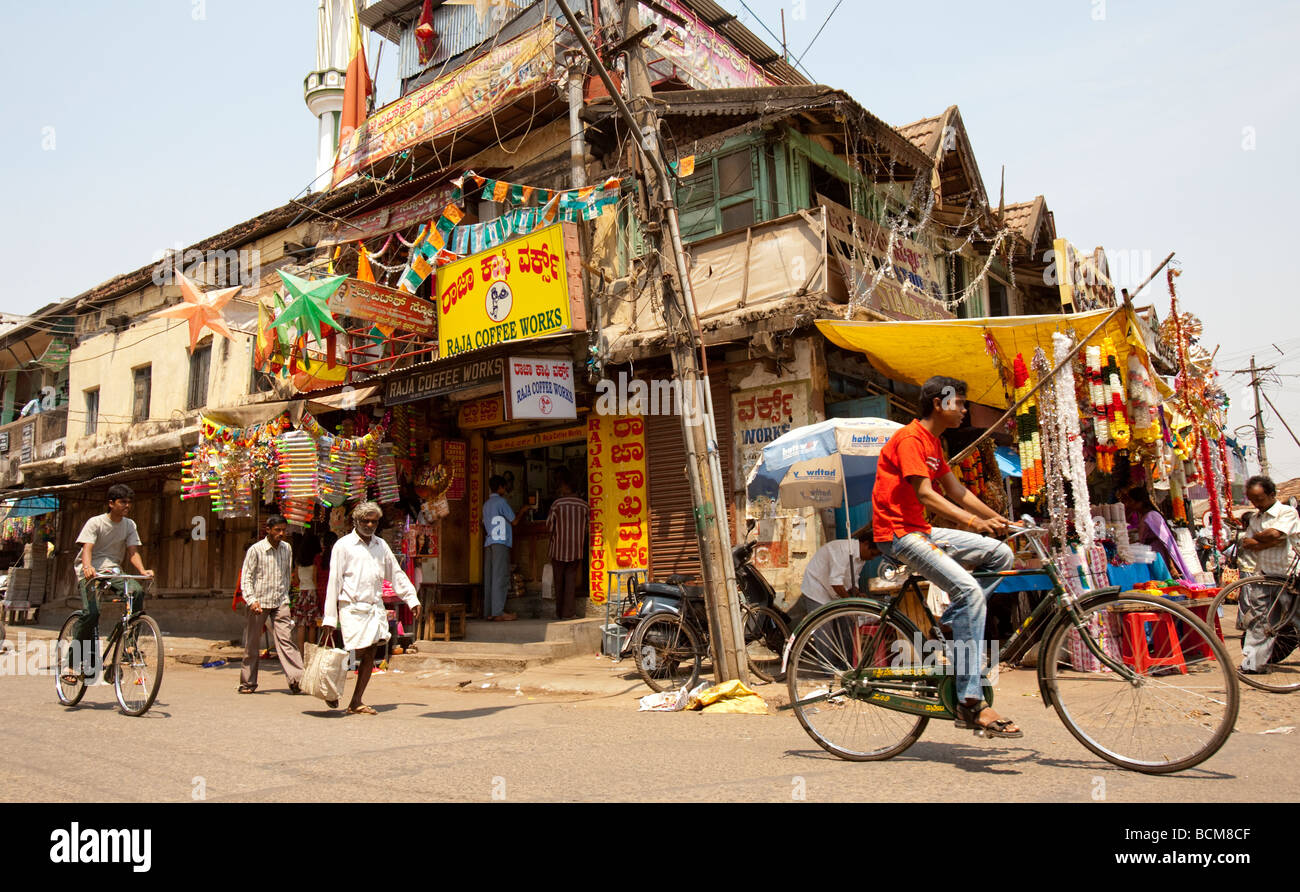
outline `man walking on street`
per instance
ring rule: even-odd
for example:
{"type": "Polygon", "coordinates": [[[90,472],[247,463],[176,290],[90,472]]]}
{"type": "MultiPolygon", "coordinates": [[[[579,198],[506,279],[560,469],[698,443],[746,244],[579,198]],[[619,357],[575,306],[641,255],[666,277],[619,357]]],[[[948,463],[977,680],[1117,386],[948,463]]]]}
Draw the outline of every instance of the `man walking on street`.
{"type": "Polygon", "coordinates": [[[509,584],[510,554],[513,543],[513,528],[531,510],[531,506],[525,506],[517,516],[505,498],[508,490],[504,477],[494,474],[488,482],[491,494],[484,504],[482,520],[485,531],[484,572],[485,593],[484,606],[485,617],[492,621],[512,621],[517,619],[517,615],[504,612],[509,584]]]}
{"type": "Polygon", "coordinates": [[[574,492],[569,472],[565,469],[559,475],[559,496],[551,506],[547,519],[547,527],[550,534],[549,551],[557,597],[557,618],[561,620],[580,618],[575,606],[578,581],[585,555],[588,530],[589,507],[587,501],[578,497],[574,492]]]}
{"type": "Polygon", "coordinates": [[[290,693],[299,693],[303,667],[302,655],[295,645],[293,636],[294,622],[291,611],[290,597],[297,587],[293,578],[292,548],[285,538],[287,531],[287,521],[282,515],[270,515],[265,524],[266,536],[247,550],[241,573],[243,596],[246,603],[245,653],[242,664],[239,693],[248,695],[256,691],[263,629],[270,620],[277,655],[287,678],[290,693]]]}
{"type": "MultiPolygon", "coordinates": [[[[355,651],[357,663],[357,679],[348,709],[349,714],[378,715],[377,710],[365,704],[363,698],[373,671],[376,647],[390,638],[387,612],[383,600],[383,585],[387,581],[418,618],[421,607],[415,588],[398,563],[388,543],[376,533],[382,514],[379,504],[367,501],[359,504],[353,511],[354,532],[340,538],[331,550],[329,578],[326,593],[320,639],[325,642],[336,626],[342,635],[343,649],[355,651]]],[[[331,708],[337,707],[337,701],[326,701],[331,708]]]]}

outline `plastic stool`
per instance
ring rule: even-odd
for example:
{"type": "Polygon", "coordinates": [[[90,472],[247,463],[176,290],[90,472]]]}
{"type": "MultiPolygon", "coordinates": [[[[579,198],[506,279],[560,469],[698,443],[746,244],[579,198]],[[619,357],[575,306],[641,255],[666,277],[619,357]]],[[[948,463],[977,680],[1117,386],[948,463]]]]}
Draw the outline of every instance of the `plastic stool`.
{"type": "MultiPolygon", "coordinates": [[[[1197,602],[1189,601],[1183,605],[1209,626],[1218,637],[1220,641],[1224,640],[1220,619],[1217,613],[1212,617],[1209,616],[1211,602],[1202,598],[1197,602]]],[[[1193,656],[1212,660],[1216,659],[1212,649],[1208,643],[1201,640],[1192,647],[1196,652],[1193,656]]]]}
{"type": "Polygon", "coordinates": [[[1184,657],[1179,643],[1177,629],[1172,617],[1168,613],[1131,612],[1123,614],[1122,654],[1124,661],[1141,673],[1153,666],[1176,666],[1183,675],[1187,673],[1184,657]],[[1149,647],[1146,632],[1146,623],[1155,623],[1149,647]]]}

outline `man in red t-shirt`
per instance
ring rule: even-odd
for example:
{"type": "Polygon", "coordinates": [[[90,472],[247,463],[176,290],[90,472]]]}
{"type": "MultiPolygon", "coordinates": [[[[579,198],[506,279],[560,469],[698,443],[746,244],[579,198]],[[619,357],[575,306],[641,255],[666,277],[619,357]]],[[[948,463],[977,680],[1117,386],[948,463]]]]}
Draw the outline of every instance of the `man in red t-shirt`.
{"type": "Polygon", "coordinates": [[[956,479],[943,456],[939,436],[960,424],[966,410],[966,382],[936,375],[925,382],[920,393],[920,417],[895,433],[879,455],[872,505],[874,537],[881,550],[950,595],[951,601],[941,620],[951,628],[954,647],[958,727],[972,729],[980,736],[1023,737],[1023,733],[1013,722],[1001,718],[990,707],[982,707],[983,661],[987,595],[969,571],[1000,571],[1012,568],[1013,554],[1006,544],[988,536],[1004,531],[1007,521],[983,503],[956,479]],[[972,531],[930,527],[925,509],[972,531]]]}

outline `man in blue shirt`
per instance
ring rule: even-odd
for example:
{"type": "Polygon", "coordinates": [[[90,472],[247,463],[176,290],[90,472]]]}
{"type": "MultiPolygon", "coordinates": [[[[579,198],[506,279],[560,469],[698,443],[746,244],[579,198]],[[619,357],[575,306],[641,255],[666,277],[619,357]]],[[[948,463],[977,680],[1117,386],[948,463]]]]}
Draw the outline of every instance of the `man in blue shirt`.
{"type": "Polygon", "coordinates": [[[509,583],[510,551],[513,544],[513,527],[533,509],[526,505],[517,517],[504,496],[509,492],[505,480],[501,475],[493,475],[489,481],[490,496],[484,504],[482,522],[486,533],[484,563],[485,600],[484,609],[486,618],[492,621],[512,621],[517,619],[517,615],[504,612],[509,583]]]}

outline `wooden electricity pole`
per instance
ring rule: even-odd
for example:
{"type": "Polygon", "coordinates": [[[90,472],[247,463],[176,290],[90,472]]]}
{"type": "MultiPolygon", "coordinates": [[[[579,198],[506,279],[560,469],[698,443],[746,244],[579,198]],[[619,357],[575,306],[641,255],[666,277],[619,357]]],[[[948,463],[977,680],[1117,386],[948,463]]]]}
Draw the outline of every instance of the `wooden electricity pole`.
{"type": "Polygon", "coordinates": [[[1264,476],[1269,476],[1269,467],[1265,443],[1266,437],[1262,417],[1263,404],[1261,400],[1260,383],[1254,354],[1252,355],[1250,364],[1251,384],[1254,392],[1255,412],[1254,418],[1256,435],[1256,439],[1260,472],[1264,476]]]}
{"type": "Polygon", "coordinates": [[[671,341],[671,359],[682,397],[679,403],[688,479],[691,487],[697,540],[700,550],[716,681],[748,680],[738,593],[730,552],[731,548],[725,497],[709,381],[703,358],[704,346],[695,323],[697,316],[680,230],[673,178],[669,176],[660,148],[658,118],[654,108],[636,0],[621,0],[623,36],[626,43],[628,94],[640,110],[634,115],[566,0],[556,0],[627,127],[631,130],[641,158],[649,216],[643,223],[644,234],[653,248],[648,256],[650,273],[661,290],[665,326],[671,341]]]}

